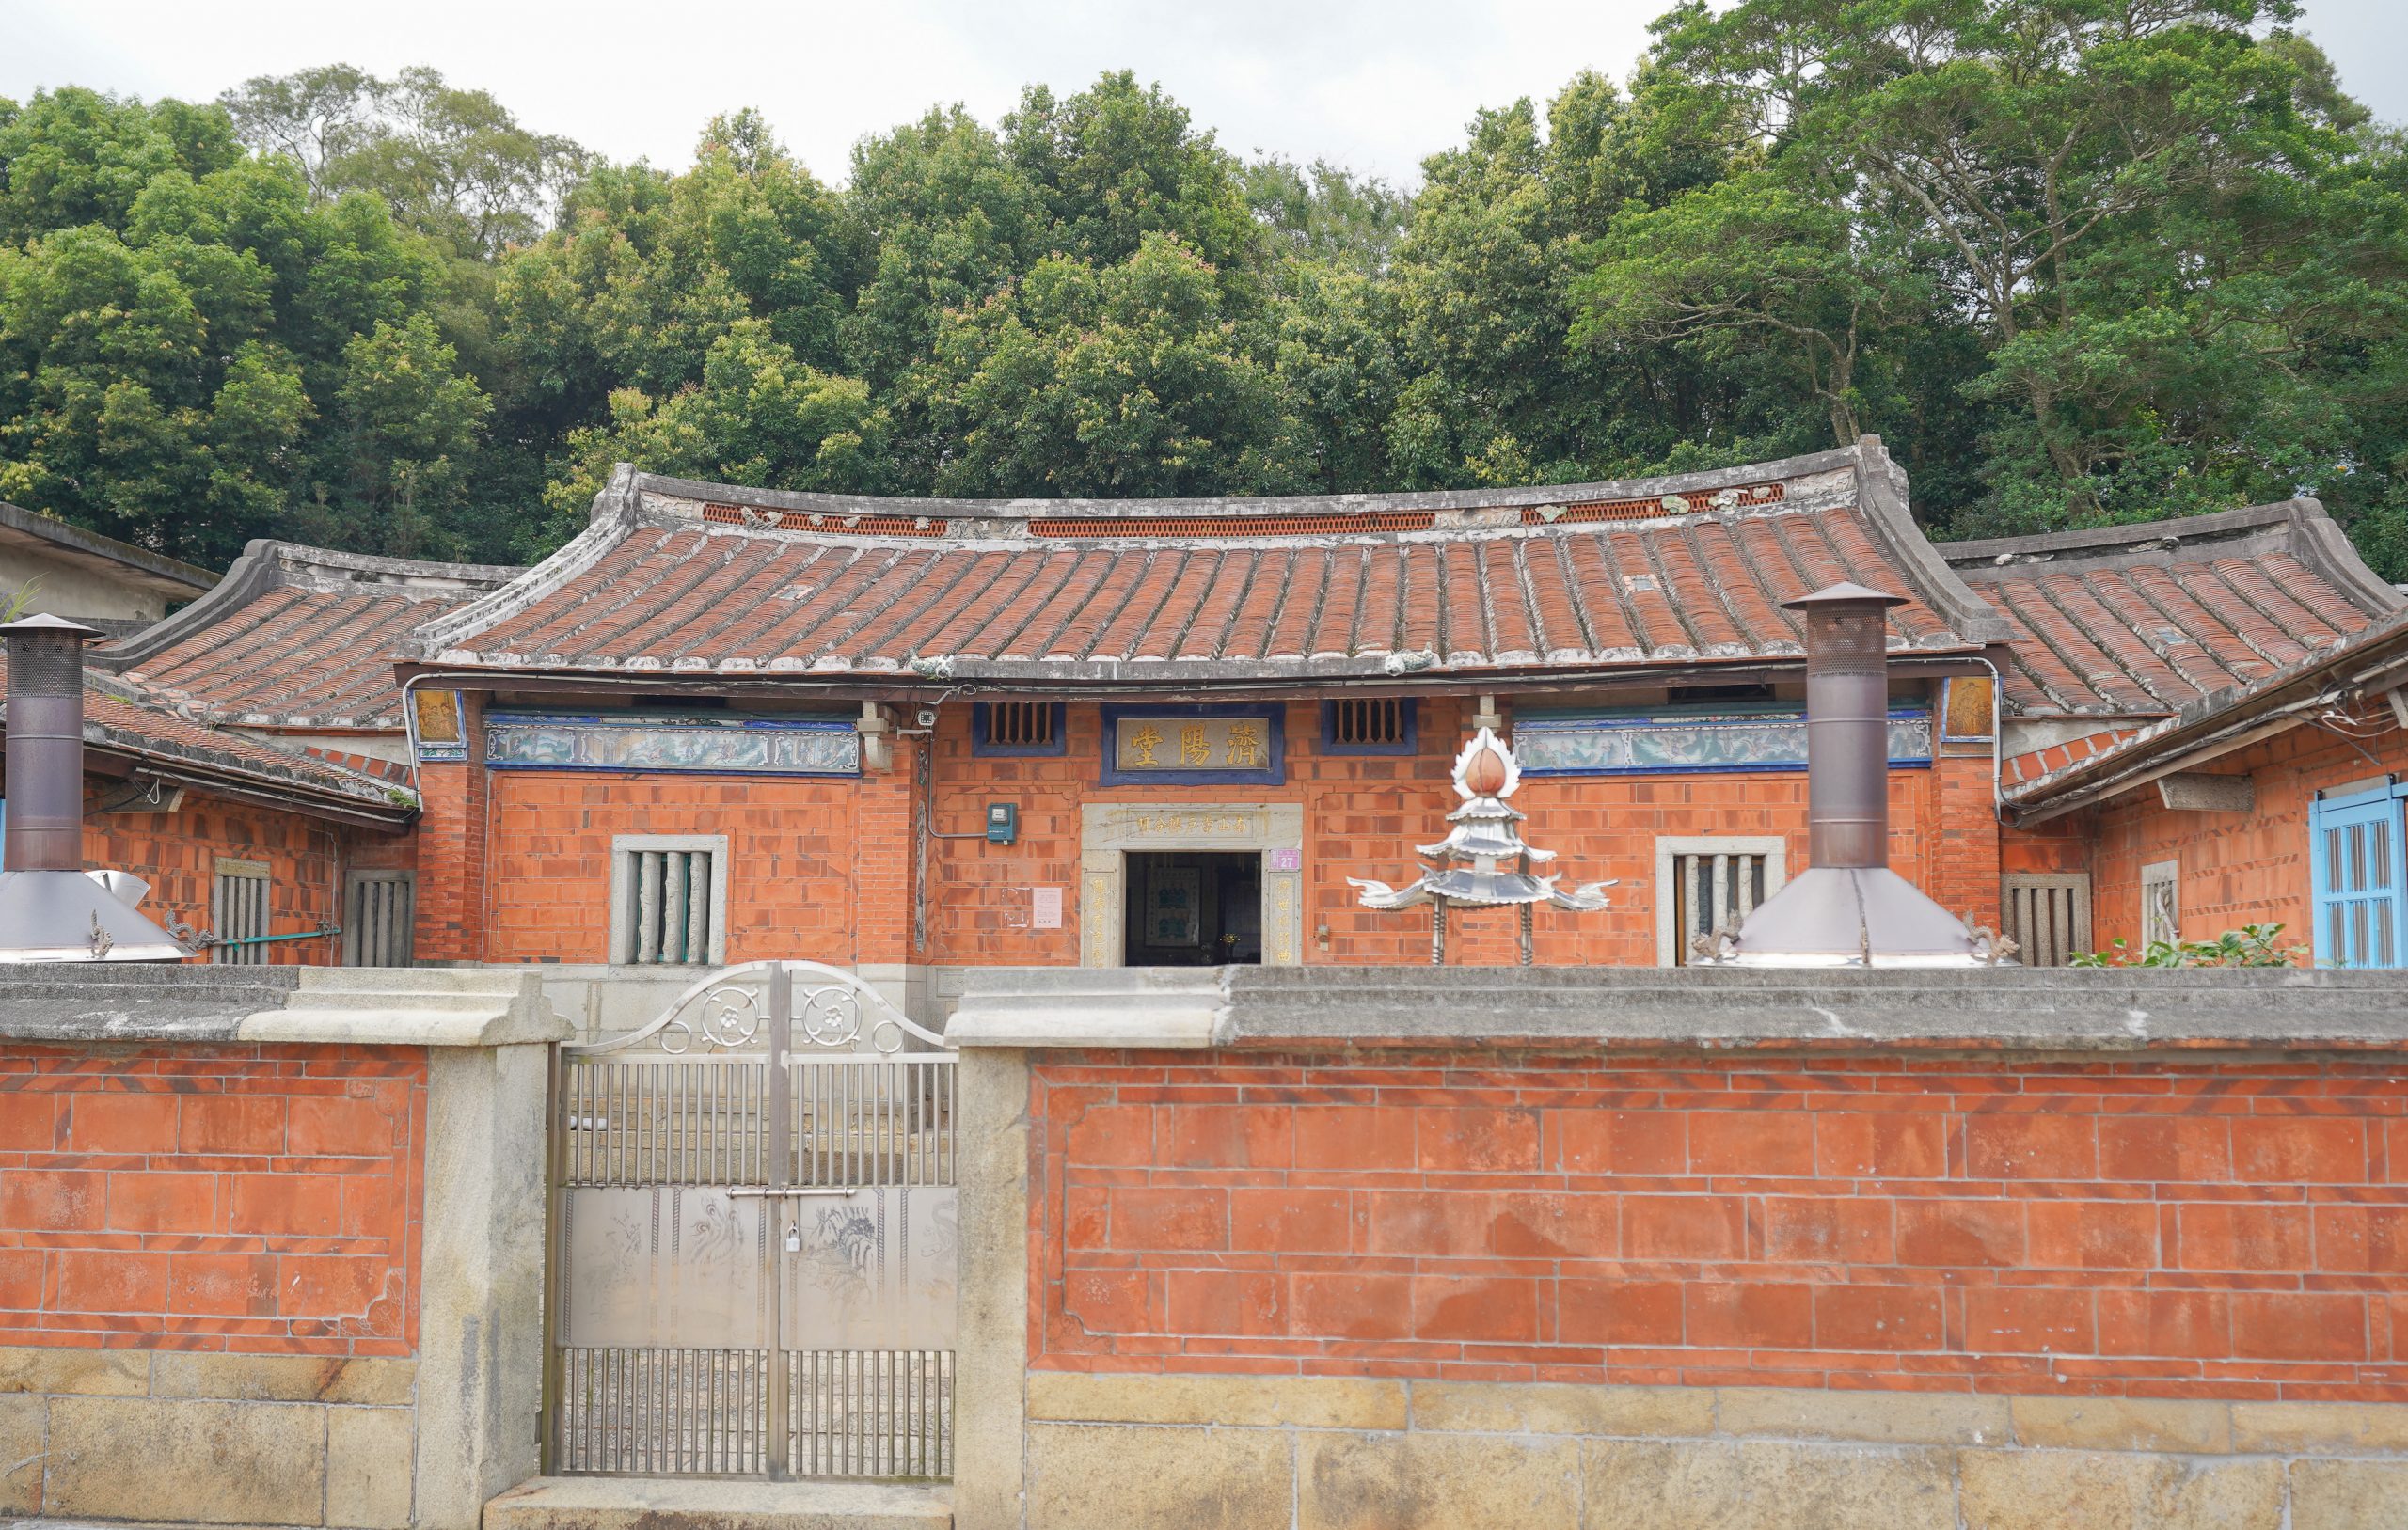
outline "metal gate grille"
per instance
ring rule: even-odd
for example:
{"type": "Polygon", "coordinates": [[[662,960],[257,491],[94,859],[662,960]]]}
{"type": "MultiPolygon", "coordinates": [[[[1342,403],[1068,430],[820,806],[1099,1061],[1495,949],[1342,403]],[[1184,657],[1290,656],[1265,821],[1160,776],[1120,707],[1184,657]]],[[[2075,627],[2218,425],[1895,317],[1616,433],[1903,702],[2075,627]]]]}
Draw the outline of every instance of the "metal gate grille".
{"type": "Polygon", "coordinates": [[[647,1029],[618,1042],[562,1049],[554,1083],[551,1360],[547,1374],[547,1469],[554,1472],[942,1478],[951,1475],[956,1226],[955,1060],[940,1044],[848,975],[807,963],[754,963],[705,979],[647,1029]]]}

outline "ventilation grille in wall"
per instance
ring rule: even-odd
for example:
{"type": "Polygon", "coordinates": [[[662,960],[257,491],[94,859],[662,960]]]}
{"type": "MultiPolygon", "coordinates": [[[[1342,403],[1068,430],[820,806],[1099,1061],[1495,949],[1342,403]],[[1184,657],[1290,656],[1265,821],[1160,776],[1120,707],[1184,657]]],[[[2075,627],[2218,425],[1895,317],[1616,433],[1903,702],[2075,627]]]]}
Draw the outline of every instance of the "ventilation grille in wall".
{"type": "MultiPolygon", "coordinates": [[[[211,923],[219,941],[239,940],[266,936],[269,932],[271,885],[268,866],[263,862],[219,858],[216,861],[211,923]]],[[[223,965],[267,965],[270,948],[264,945],[219,945],[211,948],[211,961],[223,965]]]]}
{"type": "Polygon", "coordinates": [[[624,964],[662,965],[708,965],[712,960],[715,909],[714,852],[701,849],[631,849],[619,852],[621,917],[613,921],[616,946],[611,960],[624,964]]]}
{"type": "Polygon", "coordinates": [[[405,967],[413,961],[415,874],[407,871],[375,870],[351,873],[344,920],[344,964],[358,967],[405,967]]]}
{"type": "Polygon", "coordinates": [[[2090,880],[2087,874],[2012,874],[2002,878],[2002,933],[2018,942],[2017,959],[2029,967],[2063,967],[2074,953],[2092,950],[2090,880]]]}
{"type": "Polygon", "coordinates": [[[1676,918],[1674,961],[1682,966],[1691,962],[1695,939],[1724,928],[1735,929],[1748,913],[1778,889],[1771,876],[1767,853],[1678,853],[1672,860],[1676,918]]]}
{"type": "Polygon", "coordinates": [[[997,747],[1019,748],[1042,748],[1055,743],[1057,704],[1045,702],[992,702],[985,709],[986,743],[997,747]]]}
{"type": "Polygon", "coordinates": [[[1409,742],[1412,702],[1398,698],[1377,698],[1370,699],[1341,699],[1332,702],[1331,732],[1332,743],[1339,747],[1397,746],[1409,742]]]}

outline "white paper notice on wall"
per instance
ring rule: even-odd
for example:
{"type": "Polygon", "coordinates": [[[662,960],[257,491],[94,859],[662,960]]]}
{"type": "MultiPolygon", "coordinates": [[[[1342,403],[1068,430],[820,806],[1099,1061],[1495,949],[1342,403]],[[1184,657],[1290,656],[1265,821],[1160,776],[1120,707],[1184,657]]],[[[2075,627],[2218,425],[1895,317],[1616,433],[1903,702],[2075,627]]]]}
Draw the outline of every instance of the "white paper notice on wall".
{"type": "Polygon", "coordinates": [[[1039,929],[1058,929],[1062,926],[1064,890],[1058,886],[1031,888],[1032,927],[1039,929]]]}

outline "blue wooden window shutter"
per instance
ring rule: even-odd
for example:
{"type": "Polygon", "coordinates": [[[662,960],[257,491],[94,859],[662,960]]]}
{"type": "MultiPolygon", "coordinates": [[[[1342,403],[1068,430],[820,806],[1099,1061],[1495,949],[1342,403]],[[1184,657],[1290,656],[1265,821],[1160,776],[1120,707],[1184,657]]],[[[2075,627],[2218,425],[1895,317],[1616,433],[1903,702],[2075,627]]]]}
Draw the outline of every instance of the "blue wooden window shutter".
{"type": "Polygon", "coordinates": [[[2389,787],[2314,803],[2310,818],[2315,958],[2320,966],[2364,969],[2401,967],[2408,948],[2408,844],[2403,844],[2402,801],[2398,789],[2389,787]]]}

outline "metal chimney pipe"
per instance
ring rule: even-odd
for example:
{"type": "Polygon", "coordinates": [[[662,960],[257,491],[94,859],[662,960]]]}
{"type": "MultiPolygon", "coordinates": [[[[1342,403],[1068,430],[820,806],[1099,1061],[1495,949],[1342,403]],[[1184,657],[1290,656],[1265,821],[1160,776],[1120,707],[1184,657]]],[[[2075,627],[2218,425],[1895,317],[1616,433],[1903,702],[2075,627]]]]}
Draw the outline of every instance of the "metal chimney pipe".
{"type": "Polygon", "coordinates": [[[100,634],[93,629],[54,616],[38,615],[0,626],[8,666],[5,758],[7,802],[4,871],[83,871],[84,641],[100,634]]]}
{"type": "Polygon", "coordinates": [[[1888,865],[1888,762],[1887,610],[1904,600],[1857,584],[1841,583],[1782,605],[1802,614],[1806,631],[1809,828],[1809,864],[1818,868],[1880,868],[1888,865]]]}

